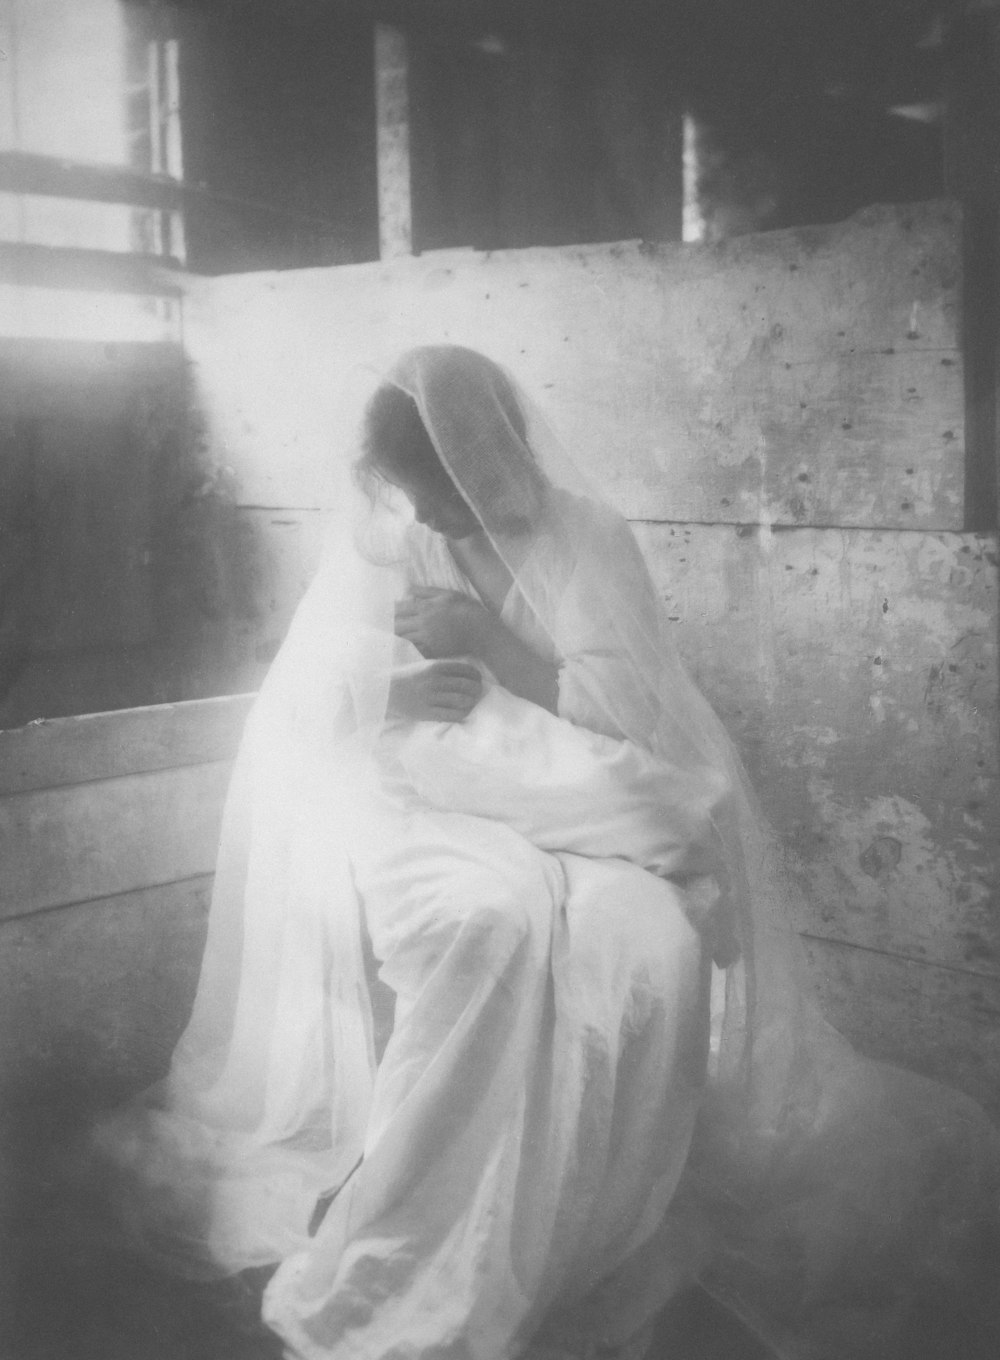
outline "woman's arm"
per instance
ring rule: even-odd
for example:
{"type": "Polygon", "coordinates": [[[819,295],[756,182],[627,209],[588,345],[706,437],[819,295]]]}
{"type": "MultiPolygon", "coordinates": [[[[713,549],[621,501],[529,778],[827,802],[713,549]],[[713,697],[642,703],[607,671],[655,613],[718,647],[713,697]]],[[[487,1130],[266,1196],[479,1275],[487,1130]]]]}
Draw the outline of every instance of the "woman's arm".
{"type": "Polygon", "coordinates": [[[661,718],[664,695],[663,650],[659,601],[644,560],[628,525],[613,512],[587,501],[569,502],[558,536],[558,588],[548,592],[552,603],[547,619],[555,649],[561,658],[559,714],[573,724],[617,738],[625,737],[646,746],[653,738],[661,718]]]}
{"type": "Polygon", "coordinates": [[[501,621],[481,606],[472,627],[473,654],[484,663],[504,688],[553,714],[559,711],[559,669],[556,664],[540,656],[501,621]]]}
{"type": "Polygon", "coordinates": [[[539,655],[479,602],[460,592],[430,587],[415,587],[411,596],[396,606],[396,633],[414,644],[426,659],[473,656],[482,661],[504,688],[552,713],[557,713],[559,697],[558,665],[539,655]]]}

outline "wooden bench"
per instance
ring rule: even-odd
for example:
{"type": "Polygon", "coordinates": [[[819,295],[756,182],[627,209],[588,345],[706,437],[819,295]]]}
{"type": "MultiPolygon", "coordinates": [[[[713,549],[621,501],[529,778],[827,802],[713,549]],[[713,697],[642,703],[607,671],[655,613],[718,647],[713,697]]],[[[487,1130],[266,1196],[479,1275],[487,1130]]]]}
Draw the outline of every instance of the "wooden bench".
{"type": "Polygon", "coordinates": [[[0,1082],[6,1101],[104,1104],[159,1076],[186,1018],[196,983],[223,801],[231,763],[253,696],[237,696],[43,721],[0,733],[0,1082]]]}

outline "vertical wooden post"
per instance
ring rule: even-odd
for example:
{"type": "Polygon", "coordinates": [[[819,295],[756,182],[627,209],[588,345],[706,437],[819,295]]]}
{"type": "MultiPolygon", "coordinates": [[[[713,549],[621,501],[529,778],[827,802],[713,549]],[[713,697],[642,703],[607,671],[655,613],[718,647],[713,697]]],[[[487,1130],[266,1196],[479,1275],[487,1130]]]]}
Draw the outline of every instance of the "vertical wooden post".
{"type": "Polygon", "coordinates": [[[965,12],[955,22],[948,41],[946,76],[945,166],[946,190],[961,201],[963,213],[963,340],[966,394],[966,529],[986,532],[1000,527],[1000,265],[1000,0],[968,0],[965,12]]]}
{"type": "MultiPolygon", "coordinates": [[[[175,38],[155,38],[148,43],[148,79],[150,110],[150,169],[155,174],[166,174],[178,180],[183,180],[183,167],[180,112],[179,43],[175,38]]],[[[156,214],[154,249],[184,262],[186,253],[183,215],[180,210],[169,210],[156,214]]]]}
{"type": "Polygon", "coordinates": [[[409,63],[406,37],[401,29],[378,23],[375,29],[375,55],[376,141],[380,258],[387,259],[412,254],[413,241],[412,220],[409,111],[409,63]]]}
{"type": "MultiPolygon", "coordinates": [[[[183,180],[183,165],[181,129],[179,56],[179,41],[175,38],[168,38],[164,44],[164,89],[163,126],[165,172],[177,180],[183,180]]],[[[183,212],[175,209],[170,215],[168,253],[183,262],[186,257],[186,248],[183,212]]]]}
{"type": "Polygon", "coordinates": [[[1000,486],[1000,208],[1000,0],[975,0],[954,23],[947,41],[946,68],[945,175],[947,191],[961,202],[963,213],[963,342],[966,384],[966,528],[983,532],[997,527],[1000,486]]]}

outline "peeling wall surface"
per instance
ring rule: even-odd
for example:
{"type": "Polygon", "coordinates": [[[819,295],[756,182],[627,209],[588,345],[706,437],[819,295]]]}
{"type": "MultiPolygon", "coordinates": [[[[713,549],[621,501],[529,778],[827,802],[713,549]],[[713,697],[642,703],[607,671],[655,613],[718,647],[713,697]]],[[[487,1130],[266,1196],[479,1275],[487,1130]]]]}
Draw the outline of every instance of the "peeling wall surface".
{"type": "Polygon", "coordinates": [[[1000,806],[997,753],[997,545],[995,536],[850,528],[733,531],[733,527],[642,524],[636,529],[677,626],[682,653],[737,741],[767,812],[789,849],[789,866],[804,890],[799,922],[830,1017],[862,1047],[963,1085],[996,1111],[1000,1069],[1000,917],[997,901],[1000,806]]]}

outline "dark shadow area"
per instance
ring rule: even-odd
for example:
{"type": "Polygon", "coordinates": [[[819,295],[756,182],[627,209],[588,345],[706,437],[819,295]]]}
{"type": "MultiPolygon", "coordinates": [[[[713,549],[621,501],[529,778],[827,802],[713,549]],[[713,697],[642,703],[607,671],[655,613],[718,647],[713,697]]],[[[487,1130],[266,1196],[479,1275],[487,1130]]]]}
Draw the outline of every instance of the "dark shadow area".
{"type": "MultiPolygon", "coordinates": [[[[128,1245],[110,1210],[110,1196],[83,1150],[86,1127],[93,1112],[79,1091],[65,1085],[57,1095],[54,1082],[48,1093],[34,1092],[32,1101],[7,1110],[3,1131],[2,1217],[6,1260],[0,1307],[0,1360],[282,1360],[282,1343],[260,1321],[261,1297],[271,1269],[248,1271],[234,1278],[209,1282],[180,1279],[140,1258],[128,1245]]],[[[770,1352],[697,1288],[682,1295],[662,1314],[648,1360],[769,1360],[770,1352]]]]}

